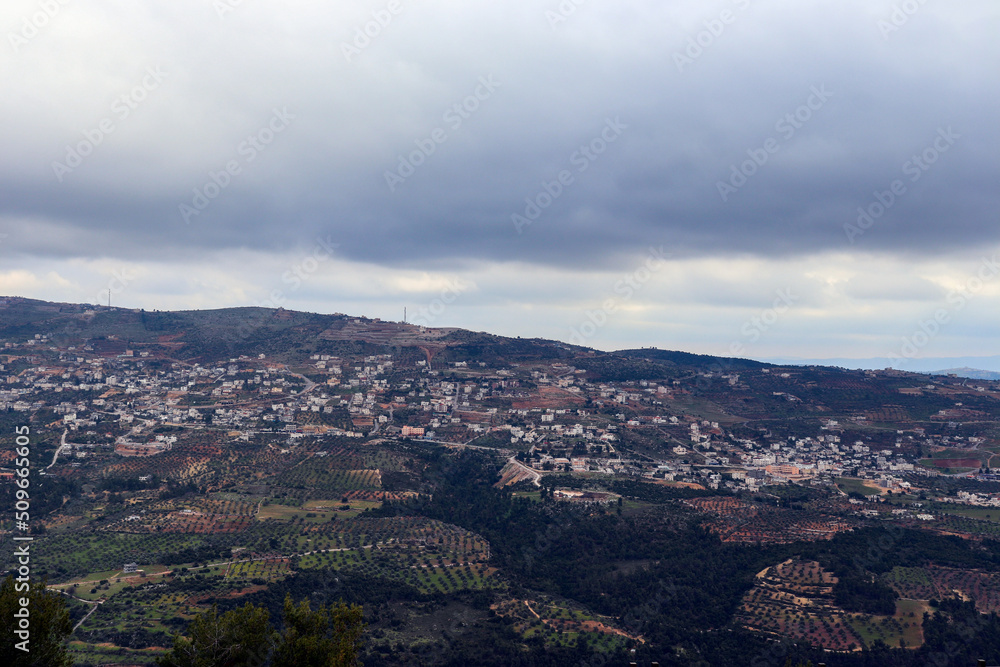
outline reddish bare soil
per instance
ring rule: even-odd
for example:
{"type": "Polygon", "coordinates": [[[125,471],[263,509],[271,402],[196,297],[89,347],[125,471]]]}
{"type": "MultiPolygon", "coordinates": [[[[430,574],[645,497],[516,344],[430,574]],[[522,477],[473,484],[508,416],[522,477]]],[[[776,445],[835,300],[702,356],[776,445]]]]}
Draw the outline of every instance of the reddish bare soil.
{"type": "Polygon", "coordinates": [[[584,397],[578,394],[559,387],[549,386],[542,386],[538,388],[538,393],[525,400],[513,402],[512,407],[519,409],[532,409],[536,408],[547,409],[565,408],[569,405],[582,405],[586,402],[584,397]]]}

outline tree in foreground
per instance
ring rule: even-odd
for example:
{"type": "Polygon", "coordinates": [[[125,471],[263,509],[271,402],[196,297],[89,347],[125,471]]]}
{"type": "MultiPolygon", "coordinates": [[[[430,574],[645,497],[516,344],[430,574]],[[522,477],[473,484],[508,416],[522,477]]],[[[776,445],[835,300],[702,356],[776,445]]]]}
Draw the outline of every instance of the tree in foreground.
{"type": "Polygon", "coordinates": [[[329,607],[323,606],[314,612],[306,599],[295,605],[290,595],[285,598],[283,614],[284,628],[279,634],[270,626],[268,610],[248,603],[241,608],[220,614],[216,607],[197,616],[188,627],[187,636],[175,635],[173,646],[159,661],[161,667],[288,667],[352,667],[356,665],[365,624],[361,606],[342,603],[329,607]]]}
{"type": "Polygon", "coordinates": [[[269,622],[268,610],[248,603],[243,607],[219,615],[216,607],[197,616],[188,627],[188,637],[175,635],[172,649],[160,660],[159,664],[164,667],[258,667],[266,662],[274,634],[269,622]]]}
{"type": "Polygon", "coordinates": [[[65,601],[60,594],[46,590],[46,585],[41,582],[20,582],[16,585],[13,575],[9,575],[0,586],[0,631],[4,639],[0,648],[0,664],[13,667],[63,667],[71,664],[66,645],[66,639],[73,631],[65,601]],[[27,608],[27,630],[29,634],[27,644],[17,633],[22,627],[21,608],[27,608]],[[22,597],[29,603],[26,607],[21,606],[22,597]],[[18,645],[30,650],[24,652],[18,645]]]}
{"type": "Polygon", "coordinates": [[[283,612],[284,628],[275,651],[273,667],[352,667],[358,664],[358,655],[365,626],[362,607],[356,605],[348,605],[342,602],[330,607],[324,605],[315,611],[311,611],[308,599],[304,599],[296,606],[289,594],[285,599],[283,612]]]}

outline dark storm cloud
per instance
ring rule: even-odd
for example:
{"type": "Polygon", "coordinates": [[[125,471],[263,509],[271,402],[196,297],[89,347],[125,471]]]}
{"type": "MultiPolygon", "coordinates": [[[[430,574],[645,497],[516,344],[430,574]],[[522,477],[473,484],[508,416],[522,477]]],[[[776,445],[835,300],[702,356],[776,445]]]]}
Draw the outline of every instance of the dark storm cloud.
{"type": "MultiPolygon", "coordinates": [[[[182,2],[106,15],[76,5],[4,64],[3,78],[19,91],[0,105],[6,127],[14,129],[6,157],[0,159],[0,218],[12,249],[37,255],[159,257],[242,248],[282,251],[331,234],[344,257],[384,265],[499,260],[582,267],[613,264],[650,246],[664,245],[679,258],[748,253],[781,257],[831,250],[925,254],[960,250],[998,241],[998,168],[997,8],[989,2],[923,6],[891,33],[878,25],[892,16],[892,3],[741,2],[584,4],[571,16],[550,26],[556,4],[401,4],[402,10],[348,61],[342,49],[385,3],[341,10],[310,2],[292,3],[291,9],[246,3],[221,18],[200,3],[182,2]],[[108,117],[115,130],[60,183],[53,166],[108,117]],[[114,101],[140,84],[148,67],[162,66],[168,74],[125,119],[112,112],[114,101]],[[955,138],[933,163],[913,168],[912,157],[931,156],[941,132],[955,138]],[[276,108],[294,116],[280,133],[266,132],[276,108]],[[851,234],[860,212],[885,210],[851,234]],[[250,158],[252,138],[271,140],[250,158]]],[[[15,3],[27,15],[32,3],[15,3]]]]}

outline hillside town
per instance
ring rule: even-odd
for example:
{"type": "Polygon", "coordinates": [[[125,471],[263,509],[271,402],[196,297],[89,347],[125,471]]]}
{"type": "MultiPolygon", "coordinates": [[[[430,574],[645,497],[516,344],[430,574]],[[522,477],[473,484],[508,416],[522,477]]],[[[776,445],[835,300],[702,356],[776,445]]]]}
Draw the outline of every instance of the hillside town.
{"type": "MultiPolygon", "coordinates": [[[[962,422],[983,414],[958,402],[930,417],[938,432],[916,425],[873,431],[865,413],[797,420],[791,433],[722,413],[715,419],[705,418],[706,406],[691,403],[693,387],[717,383],[731,392],[764,381],[784,389],[770,392],[774,401],[795,404],[805,381],[802,368],[765,368],[736,372],[702,372],[673,380],[594,381],[585,370],[564,363],[502,364],[468,361],[401,360],[388,353],[350,357],[315,353],[297,362],[244,355],[219,363],[184,361],[128,345],[113,335],[81,345],[59,345],[44,333],[4,344],[0,360],[0,410],[50,415],[65,430],[58,454],[79,468],[105,457],[157,456],[191,433],[213,432],[227,441],[246,442],[265,434],[286,436],[287,452],[304,438],[414,438],[461,447],[484,447],[507,451],[517,479],[538,480],[550,472],[619,475],[711,489],[753,491],[775,484],[828,485],[841,476],[860,479],[883,493],[908,493],[921,479],[948,474],[991,480],[998,478],[975,453],[989,442],[981,435],[963,435],[962,422]],[[926,461],[934,451],[958,452],[948,471],[926,461]],[[688,401],[694,409],[677,409],[688,401]]],[[[937,377],[905,377],[899,395],[946,393],[997,396],[996,383],[937,377]]],[[[998,506],[997,497],[966,492],[942,499],[970,505],[998,506]]]]}

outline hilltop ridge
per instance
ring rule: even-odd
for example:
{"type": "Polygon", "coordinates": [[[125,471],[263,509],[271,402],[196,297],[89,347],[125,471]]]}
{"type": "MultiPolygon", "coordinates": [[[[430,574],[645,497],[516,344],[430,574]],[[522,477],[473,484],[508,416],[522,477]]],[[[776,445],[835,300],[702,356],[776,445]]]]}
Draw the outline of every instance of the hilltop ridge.
{"type": "Polygon", "coordinates": [[[524,362],[589,357],[595,365],[612,359],[623,367],[648,366],[676,369],[740,369],[769,367],[769,363],[652,348],[606,352],[558,341],[539,338],[508,337],[452,327],[431,327],[340,313],[322,314],[276,308],[240,307],[204,310],[163,311],[41,301],[22,297],[0,297],[0,340],[46,333],[61,342],[101,339],[111,348],[130,346],[170,357],[207,361],[243,355],[269,354],[284,357],[306,356],[320,350],[343,351],[406,349],[423,355],[429,361],[503,361],[524,362]]]}

